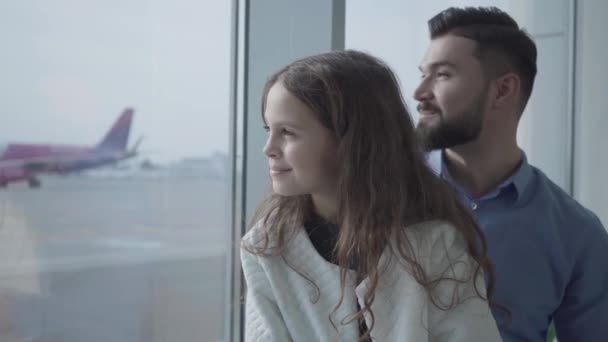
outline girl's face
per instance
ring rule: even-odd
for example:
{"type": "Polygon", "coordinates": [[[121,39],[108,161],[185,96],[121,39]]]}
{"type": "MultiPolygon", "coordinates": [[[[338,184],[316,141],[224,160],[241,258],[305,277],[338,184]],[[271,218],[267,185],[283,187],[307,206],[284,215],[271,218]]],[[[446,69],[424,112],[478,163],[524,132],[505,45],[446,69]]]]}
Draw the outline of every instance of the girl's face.
{"type": "Polygon", "coordinates": [[[273,189],[278,195],[289,196],[310,194],[314,198],[335,198],[338,176],[337,153],[337,141],[332,132],[321,124],[314,112],[285,88],[281,82],[277,82],[271,88],[267,96],[264,117],[268,134],[267,140],[263,150],[268,160],[273,189]]]}

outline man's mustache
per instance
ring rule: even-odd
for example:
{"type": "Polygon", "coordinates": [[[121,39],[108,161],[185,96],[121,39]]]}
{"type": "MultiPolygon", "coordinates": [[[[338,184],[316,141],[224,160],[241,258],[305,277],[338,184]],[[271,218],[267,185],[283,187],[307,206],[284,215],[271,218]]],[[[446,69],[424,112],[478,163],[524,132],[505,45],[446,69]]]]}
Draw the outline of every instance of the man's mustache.
{"type": "Polygon", "coordinates": [[[418,112],[425,111],[430,111],[438,113],[442,113],[441,112],[440,108],[428,102],[420,102],[417,106],[417,110],[418,112]]]}

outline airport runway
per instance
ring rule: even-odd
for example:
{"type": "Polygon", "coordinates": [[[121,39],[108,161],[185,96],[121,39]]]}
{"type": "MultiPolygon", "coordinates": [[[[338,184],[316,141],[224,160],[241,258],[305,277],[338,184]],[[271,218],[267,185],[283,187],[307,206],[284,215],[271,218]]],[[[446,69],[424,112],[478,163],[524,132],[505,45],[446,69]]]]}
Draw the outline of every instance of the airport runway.
{"type": "Polygon", "coordinates": [[[192,177],[91,177],[42,177],[42,188],[29,190],[25,184],[12,184],[0,190],[0,341],[77,342],[140,342],[219,341],[223,340],[224,305],[230,207],[229,185],[226,181],[192,177]]]}

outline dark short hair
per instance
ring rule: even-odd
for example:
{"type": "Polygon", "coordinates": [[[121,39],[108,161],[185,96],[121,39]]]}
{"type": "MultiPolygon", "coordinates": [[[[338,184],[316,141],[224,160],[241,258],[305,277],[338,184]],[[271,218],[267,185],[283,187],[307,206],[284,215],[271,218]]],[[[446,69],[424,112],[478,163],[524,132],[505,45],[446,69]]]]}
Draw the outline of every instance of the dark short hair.
{"type": "Polygon", "coordinates": [[[471,39],[477,43],[476,55],[480,61],[487,77],[496,77],[508,72],[514,72],[519,75],[521,82],[521,112],[525,107],[532,92],[534,81],[537,71],[536,61],[537,57],[537,49],[535,44],[528,34],[518,26],[515,20],[503,11],[495,7],[467,7],[463,8],[451,7],[432,17],[428,22],[431,39],[448,34],[471,39]]]}

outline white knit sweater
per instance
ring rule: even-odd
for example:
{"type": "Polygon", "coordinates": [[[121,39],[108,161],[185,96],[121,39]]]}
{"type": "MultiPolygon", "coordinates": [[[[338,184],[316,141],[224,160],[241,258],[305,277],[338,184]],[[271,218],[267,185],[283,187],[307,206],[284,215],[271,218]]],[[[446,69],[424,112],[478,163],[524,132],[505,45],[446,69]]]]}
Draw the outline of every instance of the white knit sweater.
{"type": "MultiPolygon", "coordinates": [[[[330,263],[317,253],[305,230],[301,228],[289,245],[285,257],[291,267],[280,257],[257,256],[241,249],[241,261],[247,285],[245,341],[356,341],[359,335],[358,323],[340,324],[344,319],[356,311],[356,299],[363,307],[363,299],[368,283],[366,279],[357,285],[349,276],[343,302],[333,317],[337,330],[330,323],[329,316],[340,297],[340,278],[338,266],[330,263]],[[297,272],[305,274],[321,289],[318,297],[315,287],[297,272]]],[[[388,248],[380,262],[388,268],[381,275],[372,306],[375,321],[371,335],[375,341],[416,341],[453,341],[472,342],[501,341],[496,325],[487,302],[477,297],[472,280],[463,284],[451,281],[442,281],[434,290],[435,297],[445,304],[450,304],[456,293],[459,299],[458,304],[448,310],[443,310],[432,304],[425,291],[395,258],[388,257],[388,248]]],[[[458,278],[466,277],[472,270],[473,261],[466,251],[466,243],[450,224],[436,222],[430,222],[408,228],[408,236],[417,250],[416,255],[424,270],[432,275],[454,276],[458,278]]],[[[254,245],[259,242],[264,228],[258,225],[248,232],[244,238],[245,242],[254,245]]],[[[477,287],[483,294],[485,287],[481,273],[477,280],[477,287]]],[[[371,326],[370,316],[366,316],[367,327],[371,326]]]]}

